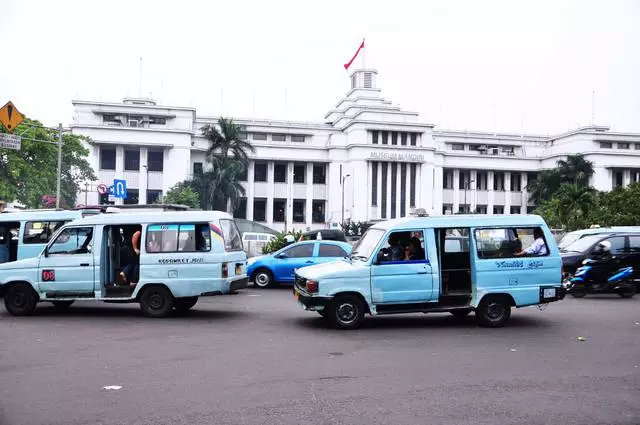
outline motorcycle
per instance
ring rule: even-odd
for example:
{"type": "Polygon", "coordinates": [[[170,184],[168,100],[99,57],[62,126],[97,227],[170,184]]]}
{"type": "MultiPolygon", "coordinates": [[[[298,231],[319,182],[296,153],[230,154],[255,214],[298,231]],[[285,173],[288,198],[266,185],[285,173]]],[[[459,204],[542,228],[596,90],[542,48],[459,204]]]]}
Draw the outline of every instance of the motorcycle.
{"type": "Polygon", "coordinates": [[[577,269],[574,275],[569,278],[565,281],[567,292],[576,298],[581,298],[585,296],[589,293],[616,293],[623,298],[630,298],[634,296],[636,292],[636,285],[633,279],[633,267],[625,267],[619,268],[616,259],[610,258],[605,260],[586,259],[582,262],[582,266],[577,269]]]}

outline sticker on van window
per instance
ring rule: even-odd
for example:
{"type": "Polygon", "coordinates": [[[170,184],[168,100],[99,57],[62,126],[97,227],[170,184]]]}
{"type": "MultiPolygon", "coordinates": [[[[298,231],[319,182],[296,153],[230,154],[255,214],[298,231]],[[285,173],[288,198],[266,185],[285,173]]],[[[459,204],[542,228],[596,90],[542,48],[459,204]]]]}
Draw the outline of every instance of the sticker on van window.
{"type": "Polygon", "coordinates": [[[55,281],[55,270],[43,270],[42,273],[42,281],[47,282],[51,281],[55,281]]]}

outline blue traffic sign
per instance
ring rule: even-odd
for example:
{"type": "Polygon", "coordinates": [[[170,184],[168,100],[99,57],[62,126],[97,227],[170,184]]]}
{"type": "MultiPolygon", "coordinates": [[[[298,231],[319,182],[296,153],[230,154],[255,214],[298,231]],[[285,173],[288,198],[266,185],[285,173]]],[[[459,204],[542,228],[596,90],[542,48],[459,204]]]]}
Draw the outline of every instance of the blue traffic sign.
{"type": "Polygon", "coordinates": [[[117,198],[127,199],[127,193],[126,180],[118,180],[114,179],[113,184],[113,185],[109,187],[109,194],[117,198]]]}

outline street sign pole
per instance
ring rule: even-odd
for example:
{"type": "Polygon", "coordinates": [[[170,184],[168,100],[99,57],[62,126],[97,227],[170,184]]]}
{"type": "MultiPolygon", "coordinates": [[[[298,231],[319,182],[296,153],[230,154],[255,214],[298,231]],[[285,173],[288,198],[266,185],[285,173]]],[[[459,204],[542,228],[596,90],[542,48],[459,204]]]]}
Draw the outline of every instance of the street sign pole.
{"type": "Polygon", "coordinates": [[[62,146],[62,124],[60,123],[58,127],[58,147],[57,170],[57,174],[56,197],[56,209],[60,208],[61,184],[61,180],[62,146]]]}

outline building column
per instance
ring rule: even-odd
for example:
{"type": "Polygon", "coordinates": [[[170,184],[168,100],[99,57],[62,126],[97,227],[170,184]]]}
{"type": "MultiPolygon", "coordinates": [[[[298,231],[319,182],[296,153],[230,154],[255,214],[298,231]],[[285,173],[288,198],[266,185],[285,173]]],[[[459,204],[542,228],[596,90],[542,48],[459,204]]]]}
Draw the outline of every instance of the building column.
{"type": "Polygon", "coordinates": [[[310,162],[311,163],[306,163],[306,176],[305,180],[306,184],[306,189],[305,212],[304,210],[305,218],[305,223],[309,231],[312,225],[313,199],[313,169],[314,163],[310,162]]]}
{"type": "MultiPolygon", "coordinates": [[[[430,206],[432,215],[443,215],[443,192],[444,188],[443,181],[443,167],[441,166],[435,167],[431,165],[424,164],[419,168],[421,175],[421,180],[420,178],[421,185],[417,186],[417,190],[418,194],[425,194],[420,196],[418,198],[426,201],[428,196],[427,192],[429,192],[429,187],[426,183],[426,178],[422,175],[427,174],[429,170],[432,169],[433,179],[432,201],[430,206]]],[[[424,206],[428,211],[429,204],[425,202],[424,206]]]]}
{"type": "Polygon", "coordinates": [[[470,170],[470,182],[469,187],[470,197],[469,202],[470,208],[471,213],[475,211],[477,207],[477,170],[470,170]]]}
{"type": "Polygon", "coordinates": [[[267,226],[273,228],[273,212],[274,190],[274,162],[270,160],[267,164],[267,195],[266,208],[265,215],[267,226]]]}
{"type": "Polygon", "coordinates": [[[387,188],[386,207],[387,205],[386,212],[386,219],[391,219],[391,208],[393,207],[391,204],[391,192],[392,182],[391,184],[392,176],[392,172],[391,168],[393,164],[392,162],[387,162],[387,180],[386,184],[387,188]]]}
{"type": "Polygon", "coordinates": [[[411,167],[412,163],[406,163],[405,165],[406,169],[405,180],[405,216],[409,215],[411,211],[410,197],[411,177],[411,167]]]}
{"type": "Polygon", "coordinates": [[[602,167],[594,167],[594,173],[592,177],[592,184],[595,189],[601,191],[610,191],[613,186],[612,175],[612,171],[610,168],[602,167]]]}
{"type": "Polygon", "coordinates": [[[140,163],[139,186],[139,200],[140,204],[147,204],[147,194],[148,186],[147,188],[148,178],[147,180],[148,172],[148,158],[147,154],[148,150],[146,147],[140,147],[140,163]]]}
{"type": "Polygon", "coordinates": [[[504,210],[505,214],[510,214],[511,202],[511,172],[507,171],[504,174],[504,196],[505,194],[504,210]]]}
{"type": "Polygon", "coordinates": [[[526,172],[522,172],[521,175],[521,186],[522,198],[521,213],[523,214],[527,214],[528,210],[528,192],[526,188],[528,184],[528,175],[526,172]]]}
{"type": "Polygon", "coordinates": [[[493,214],[494,200],[494,180],[495,176],[494,175],[494,171],[490,170],[489,170],[487,174],[488,197],[487,204],[487,213],[489,214],[493,214]]]}
{"type": "Polygon", "coordinates": [[[372,162],[373,166],[377,167],[377,202],[376,215],[372,218],[378,219],[382,218],[381,217],[381,210],[382,176],[382,167],[381,162],[372,162]]]}
{"type": "Polygon", "coordinates": [[[631,182],[631,170],[629,169],[624,169],[623,174],[623,187],[625,187],[625,188],[629,186],[631,182]]]}
{"type": "Polygon", "coordinates": [[[394,206],[396,213],[396,218],[401,217],[401,207],[400,209],[401,203],[401,166],[400,162],[395,162],[394,166],[396,170],[396,180],[393,184],[395,185],[396,198],[396,202],[394,206]]]}
{"type": "Polygon", "coordinates": [[[459,212],[459,195],[460,191],[459,187],[460,175],[460,170],[458,169],[453,169],[453,195],[454,199],[453,200],[452,213],[454,214],[459,212]]]}
{"type": "Polygon", "coordinates": [[[254,213],[254,208],[255,186],[254,180],[255,172],[255,161],[250,161],[248,166],[247,173],[247,201],[246,216],[247,220],[253,221],[254,213]]]}
{"type": "Polygon", "coordinates": [[[291,230],[293,227],[293,194],[294,166],[294,162],[287,162],[287,189],[285,213],[285,225],[287,230],[291,230]]]}

